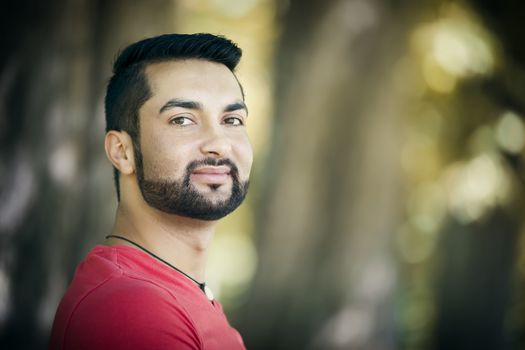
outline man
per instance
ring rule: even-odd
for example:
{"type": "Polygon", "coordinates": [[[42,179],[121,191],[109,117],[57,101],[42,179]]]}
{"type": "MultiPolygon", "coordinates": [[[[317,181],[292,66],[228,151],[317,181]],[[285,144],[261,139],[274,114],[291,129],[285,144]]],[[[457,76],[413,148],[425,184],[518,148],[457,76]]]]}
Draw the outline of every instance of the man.
{"type": "Polygon", "coordinates": [[[246,195],[252,159],[252,151],[245,128],[247,113],[242,89],[233,72],[241,56],[241,50],[229,40],[209,34],[178,35],[172,34],[147,39],[131,45],[122,52],[114,64],[114,74],[108,85],[105,103],[107,130],[105,141],[106,154],[115,169],[115,179],[119,203],[113,229],[103,245],[96,246],[78,267],[73,280],[57,311],[52,332],[50,349],[227,349],[245,349],[241,337],[228,323],[220,305],[204,282],[206,257],[216,222],[239,206],[246,195]]]}

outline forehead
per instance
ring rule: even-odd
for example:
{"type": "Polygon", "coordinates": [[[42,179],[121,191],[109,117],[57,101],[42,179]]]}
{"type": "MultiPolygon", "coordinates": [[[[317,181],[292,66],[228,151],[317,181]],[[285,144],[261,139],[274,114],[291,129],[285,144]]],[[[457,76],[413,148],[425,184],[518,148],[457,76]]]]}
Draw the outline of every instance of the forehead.
{"type": "Polygon", "coordinates": [[[190,98],[222,97],[232,99],[242,99],[242,94],[240,86],[233,73],[224,65],[219,63],[196,59],[189,59],[187,60],[175,60],[150,64],[146,68],[145,72],[152,95],[152,97],[163,98],[185,97],[190,98]]]}

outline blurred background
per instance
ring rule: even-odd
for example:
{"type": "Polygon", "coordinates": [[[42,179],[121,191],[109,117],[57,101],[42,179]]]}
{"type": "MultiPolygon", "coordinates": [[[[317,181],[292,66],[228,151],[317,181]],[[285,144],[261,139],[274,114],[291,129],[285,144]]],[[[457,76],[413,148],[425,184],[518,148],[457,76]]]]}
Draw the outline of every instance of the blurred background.
{"type": "Polygon", "coordinates": [[[524,209],[525,81],[524,2],[517,0],[133,0],[20,0],[0,3],[0,347],[4,349],[45,349],[57,305],[82,257],[109,232],[116,206],[111,167],[103,152],[104,123],[103,96],[113,60],[118,50],[139,39],[167,32],[210,32],[227,36],[239,44],[245,53],[238,71],[250,110],[249,131],[256,154],[250,196],[240,209],[220,223],[209,262],[208,279],[233,324],[240,331],[249,349],[410,349],[525,349],[525,231],[524,209]]]}

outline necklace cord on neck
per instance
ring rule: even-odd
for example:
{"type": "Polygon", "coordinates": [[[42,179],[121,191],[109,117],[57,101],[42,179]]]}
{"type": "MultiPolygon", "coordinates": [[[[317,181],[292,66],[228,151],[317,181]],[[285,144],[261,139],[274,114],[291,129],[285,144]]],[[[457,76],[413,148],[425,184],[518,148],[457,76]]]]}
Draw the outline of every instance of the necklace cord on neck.
{"type": "Polygon", "coordinates": [[[195,279],[186,273],[155,254],[137,243],[125,237],[117,235],[108,235],[104,237],[106,238],[105,239],[111,238],[115,238],[123,240],[133,245],[142,250],[151,256],[162,262],[185,276],[197,284],[202,291],[207,295],[206,290],[206,284],[204,281],[203,283],[199,282],[195,279]]]}

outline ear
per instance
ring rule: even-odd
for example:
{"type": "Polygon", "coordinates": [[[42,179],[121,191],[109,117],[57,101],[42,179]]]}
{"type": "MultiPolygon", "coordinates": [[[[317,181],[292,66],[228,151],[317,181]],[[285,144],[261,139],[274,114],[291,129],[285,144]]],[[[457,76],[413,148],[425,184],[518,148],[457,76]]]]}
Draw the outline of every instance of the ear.
{"type": "Polygon", "coordinates": [[[105,150],[107,157],[116,169],[117,168],[123,175],[129,175],[134,173],[135,169],[133,147],[132,140],[128,133],[121,131],[111,130],[106,133],[105,140],[105,150]]]}

